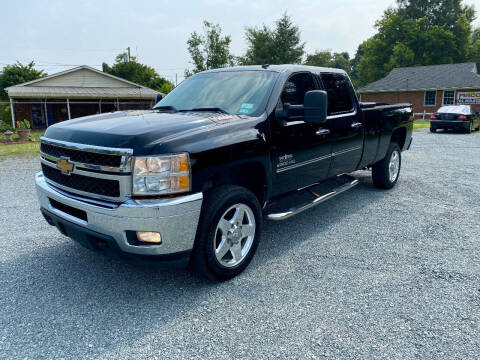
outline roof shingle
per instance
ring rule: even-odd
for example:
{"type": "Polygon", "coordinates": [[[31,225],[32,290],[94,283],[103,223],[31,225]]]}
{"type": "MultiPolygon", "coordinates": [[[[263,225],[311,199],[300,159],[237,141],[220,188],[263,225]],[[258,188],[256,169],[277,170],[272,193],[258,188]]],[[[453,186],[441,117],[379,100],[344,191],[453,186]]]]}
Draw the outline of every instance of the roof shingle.
{"type": "Polygon", "coordinates": [[[424,90],[439,89],[480,88],[480,75],[477,74],[477,68],[475,63],[471,62],[469,63],[449,64],[398,68],[394,68],[386,77],[359,89],[359,93],[371,92],[394,91],[424,90]]]}

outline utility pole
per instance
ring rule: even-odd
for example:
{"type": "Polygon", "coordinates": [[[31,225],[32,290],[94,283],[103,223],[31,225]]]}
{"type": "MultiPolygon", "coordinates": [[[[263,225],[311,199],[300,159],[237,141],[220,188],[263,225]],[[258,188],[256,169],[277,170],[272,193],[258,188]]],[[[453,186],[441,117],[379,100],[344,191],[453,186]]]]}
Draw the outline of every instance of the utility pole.
{"type": "Polygon", "coordinates": [[[175,87],[177,87],[177,72],[175,75],[175,87]]]}
{"type": "Polygon", "coordinates": [[[130,62],[130,47],[127,47],[128,55],[128,62],[130,62]]]}

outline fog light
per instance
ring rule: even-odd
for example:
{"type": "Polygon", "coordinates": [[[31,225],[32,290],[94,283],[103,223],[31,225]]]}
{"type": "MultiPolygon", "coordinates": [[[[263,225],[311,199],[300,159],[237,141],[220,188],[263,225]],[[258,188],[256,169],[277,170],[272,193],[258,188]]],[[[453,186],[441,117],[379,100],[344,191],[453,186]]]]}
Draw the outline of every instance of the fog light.
{"type": "Polygon", "coordinates": [[[162,241],[160,233],[156,232],[141,231],[137,231],[136,234],[139,241],[151,243],[161,244],[162,241]]]}

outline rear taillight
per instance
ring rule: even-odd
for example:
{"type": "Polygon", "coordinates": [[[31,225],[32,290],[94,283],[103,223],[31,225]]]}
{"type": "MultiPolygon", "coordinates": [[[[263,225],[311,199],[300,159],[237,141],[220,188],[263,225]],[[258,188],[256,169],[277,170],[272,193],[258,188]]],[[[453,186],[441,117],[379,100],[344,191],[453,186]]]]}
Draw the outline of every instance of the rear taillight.
{"type": "Polygon", "coordinates": [[[433,113],[430,118],[430,120],[437,120],[437,118],[433,113]]]}
{"type": "Polygon", "coordinates": [[[467,117],[465,115],[462,115],[458,116],[457,120],[459,120],[463,121],[467,120],[467,117]]]}

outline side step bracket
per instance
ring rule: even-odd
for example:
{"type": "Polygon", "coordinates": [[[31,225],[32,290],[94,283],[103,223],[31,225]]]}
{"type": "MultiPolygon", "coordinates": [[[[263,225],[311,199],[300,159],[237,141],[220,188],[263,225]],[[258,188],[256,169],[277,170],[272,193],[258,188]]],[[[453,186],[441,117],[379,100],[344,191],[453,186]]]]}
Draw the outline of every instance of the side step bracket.
{"type": "MultiPolygon", "coordinates": [[[[270,220],[279,221],[287,219],[302,212],[328,200],[350,189],[360,182],[352,176],[343,174],[338,176],[334,181],[330,181],[323,184],[315,184],[302,190],[303,193],[309,192],[314,198],[306,201],[304,200],[296,205],[288,207],[287,211],[275,211],[268,213],[267,218],[270,220]]],[[[275,207],[278,210],[286,201],[279,200],[275,207]]]]}

